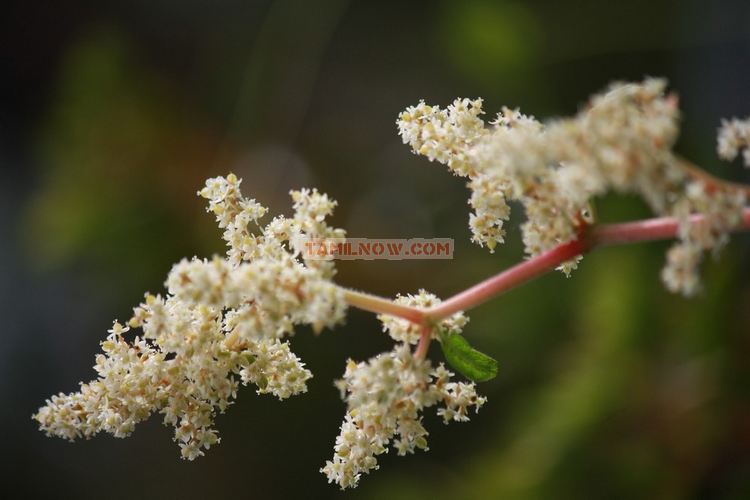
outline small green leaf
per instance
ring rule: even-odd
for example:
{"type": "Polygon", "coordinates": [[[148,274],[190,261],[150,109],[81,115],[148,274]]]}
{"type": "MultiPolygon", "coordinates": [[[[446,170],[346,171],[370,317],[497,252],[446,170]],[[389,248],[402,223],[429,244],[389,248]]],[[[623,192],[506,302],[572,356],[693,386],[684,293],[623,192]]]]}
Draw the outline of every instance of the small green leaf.
{"type": "Polygon", "coordinates": [[[496,360],[472,348],[467,341],[462,335],[448,332],[448,333],[441,335],[441,346],[445,357],[450,366],[463,375],[473,381],[480,382],[491,380],[497,375],[498,368],[498,364],[496,360]]]}

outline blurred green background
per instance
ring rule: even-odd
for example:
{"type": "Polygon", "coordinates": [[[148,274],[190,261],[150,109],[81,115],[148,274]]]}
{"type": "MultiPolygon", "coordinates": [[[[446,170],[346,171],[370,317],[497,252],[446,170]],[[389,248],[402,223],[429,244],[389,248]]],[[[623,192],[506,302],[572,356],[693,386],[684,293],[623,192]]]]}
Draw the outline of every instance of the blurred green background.
{"type": "MultiPolygon", "coordinates": [[[[373,316],[352,310],[346,326],[317,338],[304,329],[292,342],[315,375],[308,393],[281,403],[246,388],[226,415],[217,417],[222,443],[196,462],[182,462],[169,430],[155,417],[124,441],[105,436],[72,445],[39,433],[29,416],[54,392],[75,390],[78,381],[93,378],[93,358],[113,318],[126,319],[146,290],[158,292],[172,263],[185,256],[223,253],[220,234],[195,193],[206,177],[233,172],[244,178],[243,189],[276,212],[289,212],[289,189],[315,185],[341,202],[333,221],[358,237],[454,237],[454,261],[341,261],[338,282],[389,296],[423,287],[446,297],[522,258],[516,219],[507,244],[492,256],[469,243],[467,189],[443,167],[414,156],[399,141],[394,122],[399,111],[421,99],[445,105],[457,96],[484,97],[489,116],[505,104],[541,117],[569,114],[611,80],[666,76],[680,96],[685,119],[678,150],[721,177],[750,182],[747,170],[719,164],[714,153],[715,131],[722,117],[750,115],[750,7],[747,2],[457,1],[255,1],[251,0],[71,2],[6,2],[0,25],[0,288],[1,303],[0,386],[3,445],[1,475],[5,498],[401,498],[606,499],[750,498],[750,237],[738,235],[717,261],[706,263],[704,294],[690,301],[666,293],[657,279],[667,243],[605,249],[587,257],[571,279],[551,274],[472,311],[466,334],[474,345],[501,361],[500,376],[479,388],[490,397],[488,405],[470,423],[445,426],[433,415],[426,416],[431,451],[407,457],[383,456],[380,470],[363,480],[359,489],[342,494],[318,472],[331,451],[345,408],[331,382],[342,374],[347,357],[363,360],[390,347],[373,316]]],[[[615,221],[648,215],[638,200],[611,196],[597,205],[601,219],[615,221]]]]}

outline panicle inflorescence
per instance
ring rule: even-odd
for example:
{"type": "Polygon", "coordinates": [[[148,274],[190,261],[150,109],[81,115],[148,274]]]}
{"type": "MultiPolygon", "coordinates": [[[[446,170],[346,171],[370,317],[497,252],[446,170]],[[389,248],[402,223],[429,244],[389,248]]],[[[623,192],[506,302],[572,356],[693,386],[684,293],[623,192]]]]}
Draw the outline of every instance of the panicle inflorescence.
{"type": "MultiPolygon", "coordinates": [[[[399,455],[414,453],[416,449],[427,450],[427,431],[422,424],[421,410],[437,405],[443,405],[436,411],[446,424],[452,421],[468,421],[470,409],[477,411],[487,400],[477,394],[474,382],[451,382],[453,375],[442,363],[434,368],[429,360],[415,358],[409,347],[410,335],[395,324],[384,321],[384,327],[393,335],[394,330],[402,330],[398,335],[404,337],[404,342],[398,343],[392,351],[381,354],[365,362],[348,361],[343,378],[335,383],[348,407],[334,447],[334,455],[320,471],[342,488],[356,487],[362,475],[378,468],[377,456],[387,452],[390,444],[399,455]]],[[[426,300],[436,300],[433,295],[420,291],[420,295],[407,299],[414,303],[426,300]]],[[[462,314],[460,318],[446,321],[444,326],[453,326],[453,322],[466,323],[462,314]]]]}
{"type": "MultiPolygon", "coordinates": [[[[593,97],[575,117],[542,123],[518,111],[504,108],[487,127],[479,116],[483,113],[481,100],[458,99],[445,110],[421,102],[401,113],[397,122],[403,142],[410,145],[414,153],[445,164],[457,175],[468,178],[468,186],[472,192],[469,202],[473,210],[469,222],[473,241],[492,250],[505,240],[504,224],[510,216],[509,200],[519,202],[525,209],[526,220],[521,226],[526,253],[533,257],[559,244],[577,239],[593,221],[592,200],[610,191],[638,194],[658,214],[680,217],[680,239],[669,253],[663,277],[669,289],[689,295],[698,290],[697,267],[705,250],[717,250],[726,240],[728,232],[740,223],[745,197],[743,192],[694,178],[671,150],[678,133],[679,114],[676,96],[665,93],[665,80],[651,78],[639,83],[615,83],[604,92],[593,97]],[[706,214],[705,221],[695,224],[690,214],[706,214]]],[[[735,120],[722,125],[719,142],[720,156],[731,159],[747,146],[750,133],[749,123],[735,120]]],[[[567,276],[577,266],[578,259],[560,266],[567,276]]]]}
{"type": "MultiPolygon", "coordinates": [[[[421,410],[442,403],[437,412],[446,424],[452,421],[468,421],[469,408],[477,411],[486,402],[486,398],[478,396],[474,382],[452,382],[453,374],[441,364],[434,368],[429,360],[418,359],[413,356],[409,346],[418,342],[423,328],[406,320],[383,314],[378,316],[384,329],[397,343],[393,351],[381,354],[365,362],[348,361],[343,378],[335,383],[347,405],[347,411],[334,447],[334,455],[321,470],[331,482],[337,483],[341,488],[356,487],[362,475],[378,468],[377,456],[388,451],[389,444],[401,455],[412,453],[417,449],[427,450],[427,432],[422,423],[421,410]]],[[[462,313],[457,313],[432,326],[430,332],[431,338],[439,340],[444,333],[460,334],[469,319],[462,313]]],[[[437,305],[441,302],[439,298],[423,289],[416,294],[399,295],[393,302],[414,307],[427,308],[437,305]]]]}
{"type": "Polygon", "coordinates": [[[240,180],[233,175],[209,179],[199,194],[209,200],[208,210],[214,213],[228,245],[227,258],[183,260],[173,267],[166,281],[166,296],[146,295],[146,300],[136,308],[127,326],[115,322],[96,359],[97,380],[81,384],[79,392],[55,395],[34,416],[44,432],[71,440],[82,437],[88,438],[103,431],[118,437],[127,437],[138,423],[157,411],[163,415],[165,424],[173,426],[183,458],[194,459],[219,440],[212,420],[235,400],[239,383],[256,385],[258,392],[284,399],[307,390],[306,383],[313,375],[292,351],[285,337],[293,334],[295,325],[308,324],[317,332],[343,321],[346,306],[341,290],[329,280],[335,271],[329,261],[325,266],[312,266],[300,259],[292,241],[306,235],[343,235],[343,231],[327,227],[325,220],[336,203],[316,191],[292,191],[295,214],[290,218],[277,217],[264,227],[258,223],[268,209],[240,194],[240,180]],[[132,328],[143,332],[132,341],[124,339],[132,328]]]}

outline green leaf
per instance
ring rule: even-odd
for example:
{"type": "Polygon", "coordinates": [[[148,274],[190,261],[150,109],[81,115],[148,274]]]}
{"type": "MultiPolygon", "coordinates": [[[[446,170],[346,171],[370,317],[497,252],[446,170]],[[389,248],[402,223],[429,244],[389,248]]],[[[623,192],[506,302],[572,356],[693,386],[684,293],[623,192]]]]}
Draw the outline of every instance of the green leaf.
{"type": "Polygon", "coordinates": [[[461,335],[449,332],[441,336],[441,346],[445,357],[450,366],[457,371],[471,380],[478,382],[488,381],[496,377],[498,369],[498,364],[496,360],[482,353],[471,347],[467,340],[461,335]]]}

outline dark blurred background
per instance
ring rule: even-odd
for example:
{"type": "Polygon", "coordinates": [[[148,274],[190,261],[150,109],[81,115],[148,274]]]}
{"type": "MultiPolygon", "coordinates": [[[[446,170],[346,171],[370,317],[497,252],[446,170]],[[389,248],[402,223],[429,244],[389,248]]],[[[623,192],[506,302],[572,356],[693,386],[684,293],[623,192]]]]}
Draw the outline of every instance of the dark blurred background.
{"type": "MultiPolygon", "coordinates": [[[[157,415],[124,441],[105,435],[75,445],[43,436],[29,418],[47,396],[93,378],[92,361],[113,318],[126,319],[146,290],[158,292],[172,263],[183,257],[224,252],[220,234],[195,193],[206,177],[233,172],[244,178],[243,190],[278,212],[289,212],[289,189],[314,185],[340,201],[334,222],[360,237],[454,237],[454,261],[340,262],[338,282],[389,296],[423,287],[445,297],[522,259],[516,218],[507,243],[494,256],[469,243],[467,189],[443,167],[414,156],[400,143],[394,122],[400,110],[422,98],[446,106],[455,96],[484,97],[489,117],[505,104],[541,117],[569,114],[611,80],[666,76],[680,96],[685,122],[677,150],[720,176],[750,182],[748,172],[715,159],[715,131],[722,117],[750,115],[750,6],[747,2],[457,1],[253,1],[251,0],[5,2],[0,26],[0,234],[2,485],[5,498],[323,498],[344,496],[317,471],[329,457],[345,408],[331,382],[342,374],[346,358],[365,359],[391,346],[373,316],[352,310],[346,326],[317,338],[305,329],[292,342],[315,375],[306,394],[282,403],[243,389],[236,404],[217,421],[223,442],[198,461],[186,463],[157,415]]],[[[551,274],[472,311],[467,338],[501,362],[499,378],[481,385],[490,402],[470,423],[445,426],[433,415],[426,417],[431,451],[403,458],[390,453],[348,498],[500,498],[515,499],[750,498],[750,238],[742,234],[704,268],[705,292],[691,301],[667,294],[657,278],[667,243],[605,249],[587,257],[571,279],[551,274]]],[[[610,196],[597,206],[602,220],[625,220],[649,214],[637,199],[610,196]]]]}

